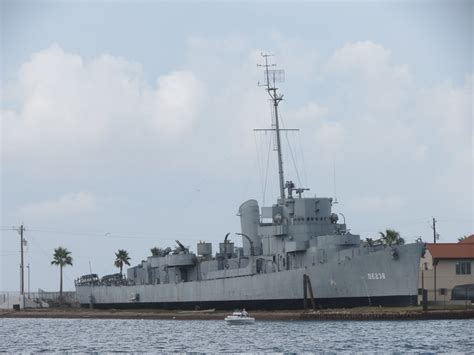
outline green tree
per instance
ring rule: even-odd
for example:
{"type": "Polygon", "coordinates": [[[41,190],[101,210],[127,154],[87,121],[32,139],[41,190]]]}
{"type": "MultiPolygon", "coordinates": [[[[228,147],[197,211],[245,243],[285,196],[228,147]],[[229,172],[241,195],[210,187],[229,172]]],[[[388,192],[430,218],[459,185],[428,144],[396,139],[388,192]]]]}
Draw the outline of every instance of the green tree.
{"type": "Polygon", "coordinates": [[[127,251],[125,250],[119,249],[117,253],[115,253],[116,259],[114,263],[114,265],[120,269],[120,273],[122,276],[122,271],[124,264],[130,266],[130,261],[129,263],[130,258],[127,251]]]}
{"type": "Polygon", "coordinates": [[[384,232],[379,232],[383,244],[388,246],[397,245],[401,245],[405,244],[405,240],[401,237],[400,236],[399,232],[396,231],[391,229],[388,229],[384,232]]]}
{"type": "Polygon", "coordinates": [[[59,248],[54,249],[53,260],[51,261],[51,265],[59,265],[60,269],[60,298],[62,298],[63,286],[63,267],[67,265],[73,265],[72,262],[73,260],[71,256],[70,257],[71,252],[67,250],[68,249],[61,247],[57,247],[59,248]]]}
{"type": "Polygon", "coordinates": [[[154,247],[150,249],[150,251],[153,257],[154,256],[161,256],[163,252],[164,251],[160,248],[158,247],[154,247]]]}
{"type": "Polygon", "coordinates": [[[467,236],[463,236],[458,238],[458,242],[461,242],[467,239],[467,236]]]}

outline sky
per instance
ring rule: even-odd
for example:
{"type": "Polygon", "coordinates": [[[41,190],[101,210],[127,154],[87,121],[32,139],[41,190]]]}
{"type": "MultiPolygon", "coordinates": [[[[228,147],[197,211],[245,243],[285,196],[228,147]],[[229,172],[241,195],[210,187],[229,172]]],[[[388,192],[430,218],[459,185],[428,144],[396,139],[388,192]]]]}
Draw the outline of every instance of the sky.
{"type": "MultiPolygon", "coordinates": [[[[1,58],[0,92],[1,132],[0,291],[19,291],[20,239],[17,229],[23,223],[26,229],[25,265],[30,264],[30,289],[56,291],[59,287],[59,269],[51,263],[54,248],[61,246],[71,251],[74,265],[64,268],[64,289],[73,290],[75,277],[92,272],[102,275],[117,272],[114,253],[119,249],[128,250],[133,266],[150,255],[150,247],[174,247],[177,239],[195,251],[199,240],[213,242],[215,251],[227,232],[240,232],[238,208],[245,200],[256,199],[260,206],[275,204],[279,189],[276,159],[271,135],[252,131],[272,125],[268,94],[257,84],[263,80],[261,53],[273,54],[272,62],[285,71],[285,81],[278,86],[285,99],[279,104],[283,127],[301,130],[282,134],[285,178],[311,190],[304,195],[337,198],[333,211],[344,215],[352,233],[374,238],[387,228],[396,229],[407,242],[433,241],[432,218],[436,217],[439,242],[456,242],[459,237],[473,233],[473,25],[474,6],[472,1],[277,1],[0,1],[1,58]]],[[[241,238],[230,236],[240,246],[241,238]]]]}

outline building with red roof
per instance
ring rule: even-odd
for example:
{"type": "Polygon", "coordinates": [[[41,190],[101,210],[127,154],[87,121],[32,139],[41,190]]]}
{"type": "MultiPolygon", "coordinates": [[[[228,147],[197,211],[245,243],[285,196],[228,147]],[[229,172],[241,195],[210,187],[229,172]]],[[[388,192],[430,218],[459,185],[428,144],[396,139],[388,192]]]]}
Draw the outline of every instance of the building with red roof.
{"type": "Polygon", "coordinates": [[[459,243],[466,244],[474,244],[474,234],[471,235],[460,241],[459,242],[459,243]]]}
{"type": "Polygon", "coordinates": [[[474,233],[457,243],[430,243],[426,244],[426,251],[421,260],[420,274],[419,287],[428,291],[428,301],[439,303],[455,303],[452,301],[467,301],[474,302],[474,233]]]}

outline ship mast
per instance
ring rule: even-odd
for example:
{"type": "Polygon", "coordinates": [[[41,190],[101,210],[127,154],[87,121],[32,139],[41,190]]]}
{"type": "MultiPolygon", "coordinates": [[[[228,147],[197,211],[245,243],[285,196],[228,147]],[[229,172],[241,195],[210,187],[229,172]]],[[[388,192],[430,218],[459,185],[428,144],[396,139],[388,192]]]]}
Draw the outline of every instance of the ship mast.
{"type": "Polygon", "coordinates": [[[276,147],[278,158],[279,188],[280,186],[280,198],[285,200],[285,189],[284,180],[283,161],[282,156],[280,132],[278,112],[278,107],[279,103],[283,100],[283,95],[279,95],[277,92],[278,89],[275,85],[277,81],[279,82],[283,81],[284,74],[284,70],[270,70],[269,67],[276,67],[276,64],[268,64],[268,58],[273,55],[262,53],[261,52],[261,56],[265,59],[265,64],[257,65],[265,68],[265,83],[261,84],[259,83],[260,86],[265,86],[268,93],[272,101],[275,118],[274,128],[271,129],[275,131],[276,137],[276,147]]]}

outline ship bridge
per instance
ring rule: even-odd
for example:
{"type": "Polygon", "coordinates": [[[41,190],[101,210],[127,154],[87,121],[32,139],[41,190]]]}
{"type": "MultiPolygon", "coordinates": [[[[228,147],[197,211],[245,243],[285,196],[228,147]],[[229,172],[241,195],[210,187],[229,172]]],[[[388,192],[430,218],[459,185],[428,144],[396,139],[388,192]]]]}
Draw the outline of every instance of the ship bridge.
{"type": "MultiPolygon", "coordinates": [[[[239,209],[240,220],[243,233],[251,239],[256,249],[264,255],[269,255],[281,252],[302,251],[307,249],[310,245],[310,240],[319,236],[340,235],[346,232],[346,223],[338,223],[338,215],[332,212],[333,198],[317,197],[301,197],[301,192],[308,189],[296,189],[291,181],[286,184],[288,191],[288,197],[279,199],[277,204],[269,207],[261,207],[261,215],[257,200],[246,201],[239,209]],[[297,196],[292,195],[295,191],[297,196]]],[[[250,242],[243,238],[244,255],[250,255],[250,242]]]]}

